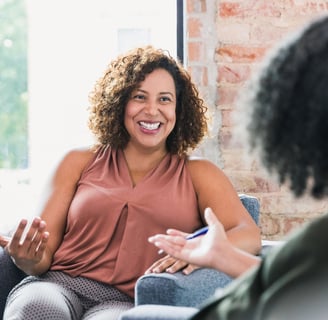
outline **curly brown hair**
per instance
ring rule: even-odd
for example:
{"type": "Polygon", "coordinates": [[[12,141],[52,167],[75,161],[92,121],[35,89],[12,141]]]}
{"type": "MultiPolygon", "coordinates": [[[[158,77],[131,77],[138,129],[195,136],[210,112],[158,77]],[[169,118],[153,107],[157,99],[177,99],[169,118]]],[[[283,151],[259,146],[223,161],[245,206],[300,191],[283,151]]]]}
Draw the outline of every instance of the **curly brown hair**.
{"type": "Polygon", "coordinates": [[[206,114],[207,108],[196,87],[193,83],[189,74],[178,61],[173,58],[165,51],[160,49],[156,49],[151,46],[133,49],[126,54],[121,55],[110,63],[104,74],[97,82],[89,97],[90,103],[90,108],[89,127],[94,134],[97,140],[100,145],[108,145],[114,148],[125,148],[130,138],[130,137],[124,125],[124,114],[127,103],[133,90],[144,80],[146,76],[156,69],[164,69],[170,73],[174,80],[176,91],[176,123],[166,142],[168,152],[182,156],[197,146],[207,132],[207,121],[206,114]]]}

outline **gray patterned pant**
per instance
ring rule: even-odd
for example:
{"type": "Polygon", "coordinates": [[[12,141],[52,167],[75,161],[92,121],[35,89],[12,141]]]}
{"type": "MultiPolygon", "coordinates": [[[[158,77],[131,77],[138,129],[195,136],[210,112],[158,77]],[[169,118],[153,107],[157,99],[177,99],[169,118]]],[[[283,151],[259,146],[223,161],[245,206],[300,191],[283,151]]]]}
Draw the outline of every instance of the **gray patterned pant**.
{"type": "Polygon", "coordinates": [[[133,299],[120,291],[114,287],[92,280],[82,277],[73,278],[63,272],[51,271],[44,275],[36,277],[30,276],[26,278],[12,290],[8,297],[3,320],[17,320],[21,319],[28,320],[83,320],[89,320],[93,319],[102,320],[117,320],[122,312],[131,308],[134,306],[133,299]]]}

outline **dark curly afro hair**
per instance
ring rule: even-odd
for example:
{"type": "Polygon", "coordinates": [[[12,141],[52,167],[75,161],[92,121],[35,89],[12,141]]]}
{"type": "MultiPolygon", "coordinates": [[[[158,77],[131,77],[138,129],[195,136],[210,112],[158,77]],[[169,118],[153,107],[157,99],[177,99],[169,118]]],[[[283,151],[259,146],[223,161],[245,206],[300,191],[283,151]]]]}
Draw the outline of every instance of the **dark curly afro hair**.
{"type": "Polygon", "coordinates": [[[103,76],[99,79],[90,95],[90,109],[89,126],[91,130],[95,135],[100,145],[108,145],[114,148],[125,148],[130,138],[130,136],[124,126],[124,116],[125,108],[132,92],[147,75],[156,69],[160,68],[164,69],[170,73],[174,80],[176,91],[177,100],[176,105],[176,123],[173,130],[167,140],[167,148],[168,152],[182,156],[186,154],[190,150],[194,149],[202,139],[207,131],[206,107],[203,100],[199,97],[199,93],[195,86],[192,82],[190,76],[180,63],[173,58],[165,51],[151,47],[153,46],[145,46],[147,47],[137,48],[119,57],[111,62],[108,67],[103,76]]]}
{"type": "Polygon", "coordinates": [[[263,68],[255,85],[251,90],[255,90],[249,104],[252,112],[248,126],[251,147],[259,149],[262,162],[269,172],[276,171],[281,182],[289,181],[291,189],[296,196],[301,196],[308,188],[315,198],[320,198],[328,194],[328,17],[321,17],[305,27],[297,34],[279,47],[270,58],[268,64],[263,68]]]}

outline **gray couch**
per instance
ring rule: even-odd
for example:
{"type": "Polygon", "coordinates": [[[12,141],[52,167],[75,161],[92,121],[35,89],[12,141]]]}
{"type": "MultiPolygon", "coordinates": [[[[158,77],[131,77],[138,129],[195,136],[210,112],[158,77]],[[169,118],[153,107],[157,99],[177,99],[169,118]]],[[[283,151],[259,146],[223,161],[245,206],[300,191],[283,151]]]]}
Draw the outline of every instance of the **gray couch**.
{"type": "MultiPolygon", "coordinates": [[[[191,274],[187,276],[180,272],[173,274],[164,273],[160,274],[151,274],[142,276],[136,283],[135,292],[136,297],[135,302],[136,306],[122,315],[121,320],[172,319],[187,319],[198,310],[199,306],[205,302],[217,289],[222,288],[229,284],[232,279],[225,274],[212,269],[203,268],[195,271],[191,274]]],[[[25,274],[16,267],[6,253],[0,247],[0,317],[1,319],[6,298],[9,292],[14,285],[24,278],[25,274]]],[[[240,195],[240,199],[257,224],[259,222],[259,202],[257,198],[247,195],[240,195]]]]}

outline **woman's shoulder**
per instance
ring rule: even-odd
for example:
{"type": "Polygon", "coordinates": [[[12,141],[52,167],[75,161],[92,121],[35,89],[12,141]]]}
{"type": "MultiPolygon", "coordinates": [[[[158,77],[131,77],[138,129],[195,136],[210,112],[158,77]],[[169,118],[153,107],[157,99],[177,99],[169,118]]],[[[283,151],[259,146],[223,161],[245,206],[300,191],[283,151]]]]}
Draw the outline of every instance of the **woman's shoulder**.
{"type": "Polygon", "coordinates": [[[72,149],[66,152],[63,156],[61,161],[60,162],[59,166],[74,173],[80,174],[84,169],[94,158],[99,151],[99,148],[93,147],[81,147],[83,148],[78,148],[72,149]]]}
{"type": "Polygon", "coordinates": [[[189,170],[197,170],[204,169],[215,170],[219,169],[220,170],[218,166],[217,166],[211,161],[205,158],[198,156],[188,156],[186,159],[186,165],[188,166],[189,170]]]}
{"type": "Polygon", "coordinates": [[[191,176],[194,181],[205,181],[220,180],[225,179],[225,175],[220,167],[209,160],[205,158],[193,156],[187,158],[186,164],[191,176]]]}
{"type": "Polygon", "coordinates": [[[80,147],[82,148],[77,148],[67,151],[63,158],[63,161],[67,161],[68,162],[73,161],[74,163],[79,162],[87,162],[95,156],[95,155],[99,150],[99,148],[91,147],[80,147]]]}

